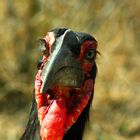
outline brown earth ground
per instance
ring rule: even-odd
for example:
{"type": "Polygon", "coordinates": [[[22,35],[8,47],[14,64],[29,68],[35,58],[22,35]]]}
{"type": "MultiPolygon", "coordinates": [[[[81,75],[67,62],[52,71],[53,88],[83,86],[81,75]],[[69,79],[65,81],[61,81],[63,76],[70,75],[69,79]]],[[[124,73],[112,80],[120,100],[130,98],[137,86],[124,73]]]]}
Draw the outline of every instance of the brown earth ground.
{"type": "Polygon", "coordinates": [[[36,39],[45,35],[47,31],[55,27],[68,27],[78,31],[88,32],[94,36],[98,41],[98,50],[102,53],[97,58],[98,70],[98,74],[95,87],[95,94],[91,111],[90,122],[86,130],[84,140],[140,140],[140,45],[140,32],[139,28],[140,24],[140,0],[107,0],[109,1],[101,0],[73,0],[69,1],[61,0],[60,1],[54,0],[5,0],[1,0],[0,3],[0,80],[0,140],[18,140],[22,133],[26,125],[27,120],[32,96],[32,91],[34,83],[34,78],[36,71],[36,62],[40,54],[36,45],[36,39]]]}

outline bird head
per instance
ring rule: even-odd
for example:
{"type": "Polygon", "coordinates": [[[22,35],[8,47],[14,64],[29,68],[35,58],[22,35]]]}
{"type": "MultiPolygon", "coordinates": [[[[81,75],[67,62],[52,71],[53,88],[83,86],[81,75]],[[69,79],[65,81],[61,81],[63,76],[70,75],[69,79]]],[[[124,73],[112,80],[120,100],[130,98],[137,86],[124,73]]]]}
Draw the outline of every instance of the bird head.
{"type": "Polygon", "coordinates": [[[54,140],[65,140],[72,139],[77,140],[82,139],[83,134],[86,122],[88,121],[89,115],[89,111],[92,100],[97,69],[95,60],[97,52],[97,42],[94,37],[89,34],[81,32],[76,32],[66,28],[56,28],[47,33],[45,37],[40,39],[40,47],[42,55],[43,55],[42,60],[39,61],[38,65],[38,69],[35,80],[34,91],[34,98],[31,110],[29,121],[26,129],[21,139],[31,139],[54,140]]]}
{"type": "MultiPolygon", "coordinates": [[[[40,40],[40,46],[43,57],[38,66],[39,70],[36,76],[35,85],[35,96],[37,104],[38,112],[38,116],[40,123],[41,128],[40,131],[42,139],[46,140],[48,139],[52,139],[54,140],[58,138],[62,139],[63,137],[71,127],[78,119],[80,115],[89,103],[92,99],[94,84],[95,79],[97,70],[95,60],[97,52],[97,41],[90,35],[85,33],[79,32],[75,32],[69,29],[63,28],[57,28],[47,33],[45,37],[40,40]]],[[[83,114],[83,119],[82,126],[83,128],[87,119],[83,114]]]]}
{"type": "Polygon", "coordinates": [[[97,41],[90,35],[85,33],[79,32],[75,32],[69,29],[63,28],[55,29],[51,30],[53,31],[48,32],[46,36],[40,40],[40,45],[41,51],[43,55],[44,61],[40,62],[39,69],[42,69],[42,73],[41,77],[42,81],[41,91],[40,91],[42,94],[47,92],[48,91],[49,91],[55,87],[60,88],[64,90],[69,89],[69,90],[74,89],[78,89],[82,87],[84,83],[84,81],[88,79],[92,79],[94,80],[96,73],[96,65],[95,60],[97,52],[96,47],[97,49],[97,41]]]}

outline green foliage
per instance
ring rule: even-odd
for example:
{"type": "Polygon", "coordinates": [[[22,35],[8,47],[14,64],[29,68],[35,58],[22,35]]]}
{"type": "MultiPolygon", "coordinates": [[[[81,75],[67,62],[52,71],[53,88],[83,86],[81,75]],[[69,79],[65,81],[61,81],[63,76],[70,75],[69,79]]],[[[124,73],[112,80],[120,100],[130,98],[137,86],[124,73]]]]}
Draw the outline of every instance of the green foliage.
{"type": "Polygon", "coordinates": [[[140,1],[124,0],[107,0],[109,1],[101,0],[69,0],[71,1],[63,0],[1,0],[0,3],[0,62],[0,74],[1,72],[0,81],[0,140],[14,140],[18,139],[24,129],[31,100],[34,82],[34,78],[36,71],[36,63],[41,53],[39,52],[36,44],[38,39],[46,34],[51,29],[57,27],[68,27],[78,31],[88,32],[97,38],[99,46],[98,48],[102,55],[97,57],[98,69],[98,74],[95,89],[95,95],[93,105],[94,110],[91,110],[91,120],[85,136],[85,140],[127,140],[131,139],[136,140],[140,140],[140,94],[139,96],[140,88],[140,73],[139,71],[140,67],[139,42],[140,44],[139,35],[140,37],[139,25],[140,1]]]}

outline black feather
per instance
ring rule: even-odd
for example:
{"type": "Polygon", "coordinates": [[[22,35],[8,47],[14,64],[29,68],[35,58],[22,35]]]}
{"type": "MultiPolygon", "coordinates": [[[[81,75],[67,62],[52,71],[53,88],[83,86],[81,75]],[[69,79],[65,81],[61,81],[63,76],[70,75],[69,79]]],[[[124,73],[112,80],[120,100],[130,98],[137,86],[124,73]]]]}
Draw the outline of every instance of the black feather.
{"type": "Polygon", "coordinates": [[[40,135],[40,126],[38,118],[37,105],[34,94],[33,95],[33,99],[31,108],[29,116],[29,120],[26,127],[25,131],[21,137],[20,140],[41,140],[40,135]]]}

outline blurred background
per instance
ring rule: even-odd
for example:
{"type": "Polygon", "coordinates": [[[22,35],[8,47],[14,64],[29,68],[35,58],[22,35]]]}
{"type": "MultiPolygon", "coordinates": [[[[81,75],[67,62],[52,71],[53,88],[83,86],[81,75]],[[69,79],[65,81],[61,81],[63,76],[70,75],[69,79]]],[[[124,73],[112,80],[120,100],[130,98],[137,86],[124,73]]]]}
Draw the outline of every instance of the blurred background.
{"type": "Polygon", "coordinates": [[[140,1],[138,0],[91,0],[58,0],[0,0],[0,140],[18,140],[26,126],[31,101],[35,75],[37,71],[36,63],[41,54],[36,44],[38,38],[43,37],[50,29],[57,27],[68,27],[77,31],[87,32],[93,35],[98,41],[98,49],[101,53],[101,55],[97,57],[98,70],[98,74],[95,87],[95,93],[92,110],[91,108],[90,122],[85,133],[84,140],[140,140],[140,45],[140,32],[139,28],[140,24],[140,1]]]}

